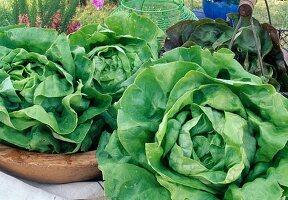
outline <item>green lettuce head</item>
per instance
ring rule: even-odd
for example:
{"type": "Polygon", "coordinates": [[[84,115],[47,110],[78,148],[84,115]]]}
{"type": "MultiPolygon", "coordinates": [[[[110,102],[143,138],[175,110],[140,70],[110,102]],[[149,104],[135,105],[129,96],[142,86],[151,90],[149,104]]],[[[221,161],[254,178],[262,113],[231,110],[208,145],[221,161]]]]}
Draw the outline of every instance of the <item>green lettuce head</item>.
{"type": "Polygon", "coordinates": [[[95,89],[103,93],[111,95],[114,101],[118,100],[127,86],[132,83],[136,75],[143,66],[143,64],[157,58],[159,48],[157,38],[163,33],[149,18],[135,14],[119,13],[119,14],[108,17],[104,25],[95,24],[86,26],[69,36],[71,48],[72,49],[76,66],[76,76],[84,80],[86,85],[95,89]]]}
{"type": "Polygon", "coordinates": [[[262,84],[259,78],[247,72],[233,58],[233,53],[226,49],[222,49],[212,54],[207,50],[203,50],[196,46],[189,49],[179,48],[168,52],[151,66],[140,73],[133,84],[127,88],[119,102],[118,119],[118,129],[111,136],[107,133],[102,136],[97,155],[104,178],[105,194],[112,199],[168,199],[183,200],[224,199],[231,200],[280,199],[286,196],[288,183],[287,174],[288,161],[287,152],[288,128],[288,100],[277,92],[272,85],[262,84]]]}
{"type": "Polygon", "coordinates": [[[91,25],[84,27],[77,32],[71,35],[69,39],[63,34],[58,35],[56,31],[46,29],[10,27],[0,28],[0,142],[10,144],[27,150],[54,153],[72,153],[94,149],[98,144],[99,135],[105,130],[114,130],[116,126],[115,111],[112,104],[120,98],[125,88],[132,83],[135,77],[142,69],[143,64],[158,57],[158,44],[157,37],[163,33],[153,22],[145,17],[134,14],[122,14],[108,17],[105,25],[91,25]]]}
{"type": "Polygon", "coordinates": [[[92,91],[84,87],[82,81],[75,78],[75,67],[68,40],[64,34],[59,34],[53,30],[33,28],[8,28],[0,30],[0,142],[9,144],[26,150],[53,153],[73,153],[79,151],[86,151],[90,149],[92,145],[98,137],[105,124],[103,119],[100,115],[106,110],[111,103],[111,97],[103,95],[96,91],[92,91]]]}

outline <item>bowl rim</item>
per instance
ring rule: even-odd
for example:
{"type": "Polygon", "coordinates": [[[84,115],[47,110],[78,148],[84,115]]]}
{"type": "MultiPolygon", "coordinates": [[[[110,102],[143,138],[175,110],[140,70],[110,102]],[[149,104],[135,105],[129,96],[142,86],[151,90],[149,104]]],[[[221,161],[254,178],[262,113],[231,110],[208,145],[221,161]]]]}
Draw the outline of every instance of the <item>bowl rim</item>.
{"type": "MultiPolygon", "coordinates": [[[[69,164],[73,160],[81,159],[82,162],[78,162],[78,166],[85,166],[90,163],[91,165],[91,160],[87,160],[81,158],[85,157],[83,156],[91,158],[93,157],[96,159],[93,159],[95,164],[97,164],[96,157],[96,150],[93,150],[85,152],[81,152],[69,154],[64,153],[54,154],[35,152],[25,150],[14,147],[9,146],[5,144],[0,144],[0,157],[4,160],[8,160],[13,159],[13,162],[18,161],[23,164],[35,163],[35,161],[45,161],[45,160],[49,161],[49,164],[57,166],[58,165],[64,165],[62,164],[66,162],[69,164]]],[[[39,166],[43,165],[47,165],[47,163],[43,162],[39,162],[38,164],[39,166]]]]}
{"type": "Polygon", "coordinates": [[[4,144],[0,144],[0,170],[13,176],[23,179],[40,183],[51,184],[62,184],[83,181],[87,181],[95,178],[101,176],[101,172],[98,167],[96,156],[96,150],[81,153],[69,154],[49,154],[45,153],[31,152],[16,148],[8,146],[4,144]]]}

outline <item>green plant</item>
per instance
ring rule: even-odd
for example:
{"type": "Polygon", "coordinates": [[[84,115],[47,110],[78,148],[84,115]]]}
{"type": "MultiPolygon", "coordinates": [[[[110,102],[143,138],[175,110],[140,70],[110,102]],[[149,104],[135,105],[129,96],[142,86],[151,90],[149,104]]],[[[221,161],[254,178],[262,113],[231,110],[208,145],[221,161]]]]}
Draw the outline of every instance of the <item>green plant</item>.
{"type": "MultiPolygon", "coordinates": [[[[40,16],[42,20],[42,25],[43,27],[47,27],[52,25],[52,21],[54,16],[56,13],[57,12],[65,10],[65,8],[64,10],[65,5],[63,1],[64,0],[45,0],[42,4],[43,8],[40,9],[44,11],[43,13],[44,14],[40,16]]],[[[62,15],[65,13],[61,13],[62,15]]]]}
{"type": "Polygon", "coordinates": [[[32,27],[35,27],[36,26],[37,14],[37,0],[32,0],[31,9],[30,13],[29,11],[28,14],[29,12],[29,17],[31,24],[32,27]]]}
{"type": "Polygon", "coordinates": [[[158,50],[157,37],[161,30],[151,21],[145,17],[134,15],[124,15],[108,18],[105,25],[98,24],[86,26],[70,36],[69,41],[65,33],[59,34],[54,30],[48,29],[13,27],[6,27],[0,28],[0,142],[8,144],[31,151],[51,153],[74,153],[80,151],[85,151],[96,148],[100,134],[104,131],[112,131],[116,128],[115,109],[112,104],[122,96],[123,92],[133,81],[137,73],[143,69],[144,63],[156,58],[158,50]],[[141,29],[144,24],[146,29],[141,29]]]}
{"type": "Polygon", "coordinates": [[[27,0],[14,0],[13,3],[13,10],[14,20],[15,24],[18,23],[19,16],[22,15],[28,14],[29,11],[28,4],[27,0]]]}
{"type": "Polygon", "coordinates": [[[6,26],[12,24],[13,24],[13,16],[10,9],[9,9],[5,7],[0,6],[0,27],[2,26],[6,26]]]}
{"type": "MultiPolygon", "coordinates": [[[[97,24],[91,25],[87,25],[69,36],[70,44],[75,57],[76,66],[79,71],[76,75],[92,74],[93,76],[89,78],[93,86],[102,93],[109,94],[115,102],[121,97],[124,90],[133,80],[138,72],[143,66],[143,64],[151,60],[151,58],[157,59],[159,48],[157,38],[162,32],[152,21],[145,17],[136,15],[136,14],[119,13],[118,15],[108,17],[105,22],[108,29],[97,24]],[[90,65],[83,61],[83,59],[87,61],[90,65]]],[[[84,79],[81,75],[78,79],[84,79]]]]}
{"type": "Polygon", "coordinates": [[[78,20],[82,23],[80,24],[87,25],[97,23],[103,23],[108,16],[109,18],[110,13],[117,7],[117,5],[105,1],[105,4],[102,10],[97,11],[93,5],[90,3],[86,5],[88,6],[82,7],[78,7],[77,10],[74,20],[78,20]]]}
{"type": "Polygon", "coordinates": [[[110,97],[93,92],[84,91],[82,81],[74,79],[75,71],[75,67],[69,46],[68,40],[65,34],[58,34],[55,30],[32,28],[12,28],[0,29],[0,86],[1,90],[0,103],[0,141],[31,151],[35,151],[51,153],[73,153],[79,151],[86,151],[90,149],[93,143],[97,138],[106,123],[98,116],[107,109],[111,101],[110,97]]]}
{"type": "Polygon", "coordinates": [[[64,5],[60,11],[60,13],[62,13],[61,23],[60,30],[61,32],[65,32],[66,31],[68,26],[71,21],[71,20],[74,16],[76,12],[77,7],[79,4],[79,0],[70,0],[69,5],[70,6],[65,5],[65,3],[63,3],[64,5]]]}
{"type": "Polygon", "coordinates": [[[26,23],[27,26],[33,26],[42,27],[53,28],[61,32],[66,32],[70,23],[76,12],[76,9],[79,3],[79,0],[49,0],[45,1],[39,0],[33,0],[29,1],[25,0],[14,0],[13,5],[13,9],[14,23],[26,23]]]}
{"type": "Polygon", "coordinates": [[[182,200],[187,199],[200,200],[207,199],[216,200],[220,199],[231,200],[253,200],[257,199],[268,200],[281,200],[287,196],[288,176],[287,172],[288,162],[288,99],[276,92],[273,86],[263,84],[260,78],[245,71],[238,62],[233,59],[234,55],[229,49],[221,49],[212,54],[209,50],[202,50],[198,45],[191,48],[178,48],[168,52],[161,58],[140,73],[132,84],[127,88],[118,104],[117,130],[111,135],[107,133],[102,135],[97,151],[97,156],[99,167],[103,172],[105,194],[108,198],[121,200],[128,199],[141,199],[182,200]]]}
{"type": "MultiPolygon", "coordinates": [[[[236,54],[236,59],[242,64],[243,68],[251,73],[262,77],[267,82],[273,84],[280,92],[288,92],[288,66],[285,64],[283,54],[280,48],[279,38],[277,42],[277,31],[271,26],[267,24],[261,24],[255,19],[253,19],[256,30],[257,39],[258,39],[260,43],[261,59],[263,59],[263,73],[260,65],[253,33],[249,19],[244,18],[241,26],[238,32],[232,47],[232,51],[236,54]]],[[[189,47],[195,45],[199,45],[212,51],[214,51],[224,47],[228,48],[233,36],[234,29],[229,24],[222,20],[202,19],[198,21],[183,21],[176,24],[167,30],[167,37],[164,44],[164,47],[166,51],[182,46],[185,47],[189,47]]],[[[233,18],[235,23],[238,21],[238,16],[234,17],[231,15],[231,19],[233,18]]]]}

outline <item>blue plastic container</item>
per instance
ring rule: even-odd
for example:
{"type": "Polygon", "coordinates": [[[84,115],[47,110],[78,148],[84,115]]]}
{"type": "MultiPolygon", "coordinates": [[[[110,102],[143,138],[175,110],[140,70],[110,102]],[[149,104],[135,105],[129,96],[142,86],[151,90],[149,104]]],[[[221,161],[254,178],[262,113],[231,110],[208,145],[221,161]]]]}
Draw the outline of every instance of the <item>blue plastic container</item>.
{"type": "Polygon", "coordinates": [[[221,18],[224,20],[226,20],[227,16],[227,14],[232,13],[238,12],[238,8],[239,4],[232,3],[231,0],[203,0],[202,2],[203,6],[203,10],[205,14],[205,16],[212,19],[221,18]]]}

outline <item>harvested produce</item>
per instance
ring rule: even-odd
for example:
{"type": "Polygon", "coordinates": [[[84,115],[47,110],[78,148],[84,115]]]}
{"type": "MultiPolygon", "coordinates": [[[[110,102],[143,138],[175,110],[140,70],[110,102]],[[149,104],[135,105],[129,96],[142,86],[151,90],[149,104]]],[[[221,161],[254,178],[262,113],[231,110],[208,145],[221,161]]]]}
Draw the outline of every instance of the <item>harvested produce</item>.
{"type": "MultiPolygon", "coordinates": [[[[283,54],[281,50],[277,30],[268,24],[261,24],[255,19],[253,20],[258,41],[259,41],[261,53],[261,58],[263,61],[263,70],[264,74],[262,75],[254,37],[250,21],[249,19],[244,18],[242,25],[236,35],[236,37],[231,50],[235,53],[235,58],[240,62],[244,69],[251,73],[262,77],[264,81],[273,85],[274,85],[277,90],[284,93],[288,93],[288,67],[285,63],[283,54]]],[[[189,47],[195,45],[199,45],[204,48],[208,48],[212,51],[216,51],[221,48],[228,47],[233,35],[234,29],[226,22],[220,19],[214,21],[210,19],[202,19],[198,21],[189,20],[180,22],[167,29],[167,37],[164,44],[164,49],[167,51],[179,47],[189,47]]],[[[234,20],[235,26],[237,23],[237,16],[230,15],[234,20]]]]}
{"type": "Polygon", "coordinates": [[[265,200],[279,200],[287,195],[288,178],[287,174],[288,160],[287,148],[288,132],[288,100],[275,90],[272,85],[262,84],[260,78],[245,71],[238,62],[233,59],[234,55],[229,49],[221,49],[211,54],[209,50],[203,50],[198,46],[190,48],[178,48],[166,53],[163,57],[141,72],[136,78],[134,83],[127,88],[118,104],[117,130],[112,135],[106,132],[101,137],[97,152],[99,166],[103,173],[105,193],[108,198],[115,199],[169,199],[182,200],[186,199],[201,200],[205,199],[250,200],[260,199],[265,200]]]}
{"type": "Polygon", "coordinates": [[[121,96],[124,90],[133,80],[141,67],[143,67],[143,64],[157,58],[158,58],[158,51],[160,48],[157,39],[160,36],[164,33],[149,19],[135,14],[120,13],[117,15],[113,15],[106,20],[105,25],[89,25],[82,28],[78,31],[70,35],[70,44],[74,56],[76,67],[76,78],[84,81],[92,87],[101,92],[112,96],[116,102],[121,96]]]}
{"type": "Polygon", "coordinates": [[[0,141],[25,149],[33,151],[56,153],[72,153],[78,151],[85,151],[90,148],[94,139],[100,132],[104,124],[104,120],[96,117],[105,111],[111,103],[111,97],[99,93],[99,92],[84,90],[82,80],[74,80],[75,72],[75,65],[71,54],[67,37],[63,34],[58,35],[56,31],[52,30],[35,28],[14,28],[0,32],[0,137],[0,141]]]}
{"type": "Polygon", "coordinates": [[[116,123],[115,112],[112,105],[122,94],[125,88],[129,85],[144,63],[156,58],[158,49],[157,36],[163,32],[149,19],[132,14],[115,16],[107,19],[107,25],[92,25],[85,27],[74,34],[69,39],[63,34],[58,35],[56,31],[46,29],[10,27],[0,28],[0,142],[28,150],[49,153],[74,153],[80,151],[87,151],[91,149],[96,149],[100,134],[105,130],[111,131],[115,129],[116,123]],[[148,26],[146,31],[139,31],[136,22],[143,22],[148,26]],[[123,24],[112,24],[119,19],[123,24]],[[149,34],[146,33],[149,27],[149,34]]]}

